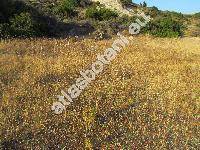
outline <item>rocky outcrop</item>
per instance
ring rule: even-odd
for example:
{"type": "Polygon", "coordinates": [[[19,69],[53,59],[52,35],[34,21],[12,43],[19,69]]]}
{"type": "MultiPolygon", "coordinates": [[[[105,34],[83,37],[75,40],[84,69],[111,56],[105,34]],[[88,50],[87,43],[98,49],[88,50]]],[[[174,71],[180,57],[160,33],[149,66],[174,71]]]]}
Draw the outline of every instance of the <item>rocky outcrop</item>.
{"type": "Polygon", "coordinates": [[[131,14],[127,9],[123,8],[123,7],[119,0],[91,0],[95,2],[100,2],[100,3],[105,5],[106,7],[111,9],[114,10],[115,10],[120,13],[123,14],[131,15],[131,14]]]}

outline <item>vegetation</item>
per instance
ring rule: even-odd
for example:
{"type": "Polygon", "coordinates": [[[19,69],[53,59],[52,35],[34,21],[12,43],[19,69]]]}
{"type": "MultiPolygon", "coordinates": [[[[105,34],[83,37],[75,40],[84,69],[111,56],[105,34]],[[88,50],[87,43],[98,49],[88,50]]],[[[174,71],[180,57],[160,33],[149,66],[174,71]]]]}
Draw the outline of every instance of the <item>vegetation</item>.
{"type": "Polygon", "coordinates": [[[140,149],[159,150],[172,149],[195,150],[199,149],[199,125],[200,91],[199,86],[200,76],[199,72],[200,62],[200,53],[199,48],[200,38],[191,36],[200,36],[200,22],[198,18],[199,14],[193,15],[185,15],[173,12],[163,12],[154,7],[142,7],[144,12],[151,15],[153,19],[144,30],[144,33],[148,33],[154,36],[141,34],[136,36],[131,36],[126,32],[129,25],[137,20],[138,16],[119,15],[115,12],[97,3],[91,3],[86,0],[39,0],[28,0],[24,1],[12,0],[1,0],[0,9],[0,127],[0,150],[63,150],[67,149],[90,150],[94,149],[111,150],[119,149],[124,150],[140,149]],[[80,75],[80,71],[89,67],[96,59],[98,54],[103,54],[113,43],[114,39],[118,39],[117,32],[127,37],[130,43],[125,47],[109,65],[105,65],[102,73],[98,75],[95,79],[81,94],[77,99],[73,99],[73,103],[60,115],[56,115],[51,109],[52,103],[58,100],[56,95],[60,95],[61,90],[65,90],[74,83],[80,75]],[[192,35],[186,38],[167,38],[181,36],[192,35]],[[184,31],[184,25],[188,27],[189,34],[184,31]]]}
{"type": "MultiPolygon", "coordinates": [[[[84,22],[93,28],[94,28],[94,36],[96,33],[105,34],[110,34],[122,31],[128,27],[131,23],[135,21],[136,17],[135,16],[119,15],[117,12],[104,7],[104,6],[97,3],[92,3],[87,0],[68,0],[37,2],[33,1],[29,1],[25,2],[13,0],[2,0],[2,4],[0,7],[0,37],[25,37],[48,36],[65,36],[69,35],[74,30],[78,30],[73,28],[71,24],[75,24],[81,28],[80,22],[84,22]],[[106,29],[104,28],[106,25],[106,29]]],[[[194,30],[188,31],[193,33],[189,35],[198,35],[198,23],[191,20],[198,19],[199,13],[192,16],[182,15],[184,14],[173,12],[163,12],[159,10],[155,7],[146,7],[145,1],[142,6],[146,14],[149,14],[155,21],[151,22],[146,29],[145,32],[155,36],[166,37],[174,37],[181,36],[187,32],[185,32],[186,28],[183,28],[183,24],[187,26],[195,26],[194,30]]],[[[130,0],[121,0],[121,3],[125,6],[133,2],[130,0]]],[[[79,29],[84,30],[86,29],[79,29]]]]}
{"type": "Polygon", "coordinates": [[[197,18],[200,18],[200,12],[193,15],[197,18]]]}
{"type": "Polygon", "coordinates": [[[170,18],[163,18],[156,20],[149,23],[145,29],[145,32],[159,37],[178,37],[183,35],[183,30],[184,28],[182,24],[181,23],[174,20],[170,18]]]}
{"type": "Polygon", "coordinates": [[[101,6],[91,6],[93,7],[89,7],[86,11],[86,17],[95,19],[96,20],[102,21],[105,20],[109,20],[115,18],[119,17],[118,16],[117,12],[111,10],[101,6]]]}
{"type": "Polygon", "coordinates": [[[147,3],[144,1],[142,5],[143,7],[147,7],[147,3]]]}
{"type": "Polygon", "coordinates": [[[69,16],[71,16],[75,11],[76,6],[78,6],[78,4],[77,0],[62,0],[60,4],[58,5],[57,10],[59,13],[64,13],[65,15],[65,13],[69,16]]]}
{"type": "Polygon", "coordinates": [[[159,9],[157,7],[153,6],[154,7],[150,7],[148,11],[148,14],[153,18],[155,18],[161,15],[161,11],[159,11],[159,9]]]}
{"type": "Polygon", "coordinates": [[[37,29],[37,22],[36,24],[29,13],[22,13],[18,15],[16,15],[12,18],[10,18],[10,31],[11,35],[16,36],[27,36],[25,37],[33,36],[38,34],[37,29]]]}
{"type": "Polygon", "coordinates": [[[132,3],[132,0],[120,0],[121,4],[124,6],[126,6],[132,3]]]}
{"type": "Polygon", "coordinates": [[[0,95],[1,99],[0,110],[0,149],[93,149],[192,149],[198,149],[199,145],[199,94],[200,92],[198,82],[200,81],[199,70],[200,61],[199,54],[200,38],[164,39],[138,36],[131,39],[132,42],[114,59],[110,65],[106,65],[104,72],[98,76],[66,110],[63,114],[55,115],[51,110],[52,103],[57,100],[56,96],[63,90],[73,84],[76,78],[79,77],[79,71],[88,67],[96,58],[96,54],[103,54],[105,50],[112,44],[113,40],[105,40],[99,41],[91,39],[87,39],[76,41],[72,39],[27,39],[21,40],[17,39],[2,41],[0,43],[0,95]]]}
{"type": "Polygon", "coordinates": [[[1,20],[0,23],[0,37],[29,37],[46,35],[47,33],[47,25],[41,17],[38,12],[34,11],[34,9],[33,9],[24,3],[20,1],[15,1],[11,0],[5,1],[7,0],[3,0],[2,3],[0,10],[0,16],[1,20]]]}

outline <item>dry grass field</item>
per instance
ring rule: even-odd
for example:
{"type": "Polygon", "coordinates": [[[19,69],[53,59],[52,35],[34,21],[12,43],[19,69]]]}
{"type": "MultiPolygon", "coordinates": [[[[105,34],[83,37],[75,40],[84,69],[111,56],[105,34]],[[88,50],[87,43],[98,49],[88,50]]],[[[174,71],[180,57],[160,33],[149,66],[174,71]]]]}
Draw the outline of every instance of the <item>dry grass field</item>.
{"type": "Polygon", "coordinates": [[[110,47],[114,39],[108,40],[97,41],[90,39],[79,40],[73,39],[29,39],[21,40],[17,39],[4,41],[0,41],[0,149],[14,149],[18,150],[29,149],[40,150],[57,149],[106,149],[110,150],[149,149],[185,149],[198,150],[200,142],[200,126],[199,122],[200,112],[200,38],[164,39],[145,36],[140,36],[136,37],[130,37],[132,43],[118,54],[116,59],[107,66],[104,70],[82,93],[79,98],[76,99],[72,105],[68,106],[63,114],[58,115],[54,114],[51,110],[52,103],[57,100],[56,95],[60,94],[61,90],[67,88],[72,85],[79,76],[80,70],[86,70],[96,58],[97,54],[103,53],[105,49],[110,47]]]}

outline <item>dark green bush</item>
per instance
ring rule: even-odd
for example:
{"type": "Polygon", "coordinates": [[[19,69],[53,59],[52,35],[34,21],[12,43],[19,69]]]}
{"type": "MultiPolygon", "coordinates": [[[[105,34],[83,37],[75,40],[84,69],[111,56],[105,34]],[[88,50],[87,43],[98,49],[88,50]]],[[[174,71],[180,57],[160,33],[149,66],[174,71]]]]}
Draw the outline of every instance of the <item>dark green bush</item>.
{"type": "Polygon", "coordinates": [[[69,16],[71,16],[74,12],[75,9],[78,5],[78,1],[76,0],[62,0],[60,4],[57,9],[58,12],[61,13],[65,14],[65,13],[69,16]]]}
{"type": "Polygon", "coordinates": [[[119,27],[121,29],[127,29],[134,21],[135,23],[135,20],[139,17],[133,16],[123,15],[116,18],[117,19],[112,20],[113,24],[116,24],[118,28],[119,27]]]}
{"type": "Polygon", "coordinates": [[[195,14],[194,15],[195,18],[200,18],[200,12],[195,14]]]}
{"type": "Polygon", "coordinates": [[[80,7],[84,7],[83,8],[88,6],[92,4],[92,1],[88,0],[78,0],[78,4],[80,7]]]}
{"type": "Polygon", "coordinates": [[[13,36],[23,36],[28,37],[33,36],[39,34],[39,30],[37,28],[37,24],[34,20],[29,13],[21,13],[18,15],[16,15],[10,19],[10,34],[13,36]]]}
{"type": "Polygon", "coordinates": [[[131,18],[130,17],[126,15],[123,15],[118,17],[113,21],[121,25],[124,25],[129,26],[132,22],[131,23],[131,18]]]}
{"type": "Polygon", "coordinates": [[[38,36],[47,35],[47,24],[44,19],[45,17],[42,18],[40,14],[32,8],[22,1],[14,0],[1,0],[0,11],[0,36],[1,38],[8,37],[14,37],[18,36],[19,37],[23,37],[38,36]]]}
{"type": "Polygon", "coordinates": [[[128,5],[132,3],[132,0],[120,0],[121,4],[125,6],[128,5]]]}
{"type": "Polygon", "coordinates": [[[150,8],[149,7],[149,12],[148,12],[150,16],[154,18],[160,15],[160,12],[158,8],[154,6],[150,8]]]}
{"type": "Polygon", "coordinates": [[[170,18],[160,18],[162,19],[158,19],[154,21],[150,22],[144,30],[147,33],[151,34],[155,36],[162,37],[178,37],[183,35],[183,31],[184,27],[183,27],[182,23],[176,21],[170,18]]]}
{"type": "Polygon", "coordinates": [[[144,1],[142,5],[143,7],[147,7],[147,3],[144,1]]]}
{"type": "Polygon", "coordinates": [[[101,21],[106,20],[108,20],[118,17],[118,14],[116,12],[101,6],[93,6],[89,7],[86,11],[86,17],[89,18],[90,18],[101,21]]]}
{"type": "Polygon", "coordinates": [[[9,33],[11,32],[10,29],[9,24],[5,23],[1,23],[3,24],[0,24],[0,38],[5,37],[9,37],[9,33]]]}
{"type": "Polygon", "coordinates": [[[0,8],[0,14],[4,17],[0,20],[1,24],[3,22],[8,22],[11,16],[12,17],[13,17],[15,13],[16,14],[20,14],[22,12],[27,12],[29,9],[27,5],[22,1],[16,0],[1,0],[0,3],[1,1],[0,8]]]}

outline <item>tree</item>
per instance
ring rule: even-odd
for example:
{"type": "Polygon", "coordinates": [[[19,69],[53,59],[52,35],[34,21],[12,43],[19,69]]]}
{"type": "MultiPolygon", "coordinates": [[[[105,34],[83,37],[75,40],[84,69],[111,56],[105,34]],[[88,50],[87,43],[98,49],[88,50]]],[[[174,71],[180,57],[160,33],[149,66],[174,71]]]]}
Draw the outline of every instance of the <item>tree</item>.
{"type": "Polygon", "coordinates": [[[147,7],[147,4],[144,0],[143,5],[143,7],[147,7]]]}

